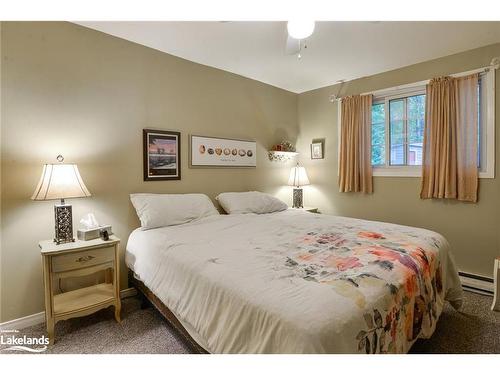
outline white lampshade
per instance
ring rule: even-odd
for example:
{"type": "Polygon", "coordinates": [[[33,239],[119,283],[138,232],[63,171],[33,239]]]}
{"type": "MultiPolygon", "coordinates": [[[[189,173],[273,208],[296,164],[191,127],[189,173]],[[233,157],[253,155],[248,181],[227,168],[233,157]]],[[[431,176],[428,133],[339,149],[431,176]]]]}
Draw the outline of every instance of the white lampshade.
{"type": "Polygon", "coordinates": [[[288,21],[287,26],[287,30],[290,37],[301,40],[306,38],[310,36],[313,32],[315,27],[315,21],[299,20],[294,20],[292,21],[288,21]]]}
{"type": "Polygon", "coordinates": [[[292,168],[290,172],[288,183],[288,185],[292,186],[296,186],[298,187],[310,184],[305,168],[297,165],[297,166],[292,168]]]}
{"type": "Polygon", "coordinates": [[[41,177],[37,187],[32,196],[31,200],[48,200],[72,198],[85,197],[91,196],[80,175],[76,164],[64,164],[46,164],[44,165],[41,177]]]}

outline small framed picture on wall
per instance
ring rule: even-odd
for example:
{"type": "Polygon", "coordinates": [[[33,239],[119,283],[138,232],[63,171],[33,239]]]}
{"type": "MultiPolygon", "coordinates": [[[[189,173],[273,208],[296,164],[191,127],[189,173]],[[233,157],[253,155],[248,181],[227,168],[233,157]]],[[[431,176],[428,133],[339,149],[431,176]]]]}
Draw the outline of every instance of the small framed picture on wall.
{"type": "Polygon", "coordinates": [[[143,157],[144,181],[167,180],[181,180],[180,140],[180,133],[178,132],[149,129],[143,129],[143,157]]]}
{"type": "Polygon", "coordinates": [[[311,145],[311,159],[323,159],[324,157],[324,152],[323,147],[324,149],[324,141],[313,141],[313,142],[311,145]]]}

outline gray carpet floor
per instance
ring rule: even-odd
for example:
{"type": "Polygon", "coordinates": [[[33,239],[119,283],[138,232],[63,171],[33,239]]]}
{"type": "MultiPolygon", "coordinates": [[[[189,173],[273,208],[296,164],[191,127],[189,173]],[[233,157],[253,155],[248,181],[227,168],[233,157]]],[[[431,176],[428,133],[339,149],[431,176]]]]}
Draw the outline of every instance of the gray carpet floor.
{"type": "MultiPolygon", "coordinates": [[[[117,324],[114,319],[112,307],[87,317],[77,318],[57,323],[56,328],[56,343],[45,353],[131,353],[164,353],[169,354],[190,353],[190,350],[170,327],[159,313],[152,308],[141,309],[139,299],[134,297],[123,300],[122,310],[122,324],[117,324]]],[[[410,352],[415,353],[500,353],[500,312],[490,311],[492,297],[469,292],[465,292],[465,301],[461,311],[456,311],[447,303],[435,332],[431,339],[417,341],[410,352]]],[[[19,331],[19,335],[39,336],[45,333],[43,324],[19,331]]]]}

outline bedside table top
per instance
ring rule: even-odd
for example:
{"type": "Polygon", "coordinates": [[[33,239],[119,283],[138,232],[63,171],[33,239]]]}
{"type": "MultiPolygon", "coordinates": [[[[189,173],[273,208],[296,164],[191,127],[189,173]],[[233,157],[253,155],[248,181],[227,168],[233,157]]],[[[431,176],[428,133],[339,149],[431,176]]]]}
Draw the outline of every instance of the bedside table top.
{"type": "Polygon", "coordinates": [[[86,241],[75,239],[75,242],[71,242],[57,245],[53,240],[45,240],[39,242],[39,246],[42,254],[55,253],[85,249],[95,247],[110,246],[120,242],[119,238],[111,234],[108,241],[105,241],[100,238],[92,240],[86,241]]]}

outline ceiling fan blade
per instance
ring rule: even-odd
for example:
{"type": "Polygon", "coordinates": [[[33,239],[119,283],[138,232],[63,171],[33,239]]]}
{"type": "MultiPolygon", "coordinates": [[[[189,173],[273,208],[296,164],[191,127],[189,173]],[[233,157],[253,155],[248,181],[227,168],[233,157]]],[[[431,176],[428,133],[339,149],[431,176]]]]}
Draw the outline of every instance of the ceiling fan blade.
{"type": "Polygon", "coordinates": [[[285,53],[288,55],[294,55],[299,53],[300,51],[300,41],[297,39],[292,38],[289,36],[287,36],[286,42],[285,53]]]}

